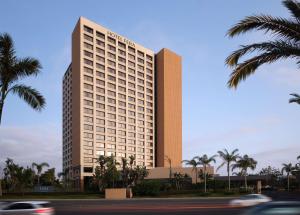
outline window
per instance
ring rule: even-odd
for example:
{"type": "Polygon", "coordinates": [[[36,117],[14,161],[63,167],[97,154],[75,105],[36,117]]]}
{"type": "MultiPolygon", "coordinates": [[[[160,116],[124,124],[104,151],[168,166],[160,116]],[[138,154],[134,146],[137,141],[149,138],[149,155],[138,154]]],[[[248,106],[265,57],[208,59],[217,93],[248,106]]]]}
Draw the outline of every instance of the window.
{"type": "Polygon", "coordinates": [[[105,105],[100,103],[96,103],[96,108],[103,109],[105,108],[105,105]]]}
{"type": "Polygon", "coordinates": [[[105,55],[105,51],[103,49],[96,47],[96,51],[98,54],[105,55]]]}
{"type": "Polygon", "coordinates": [[[122,87],[123,86],[118,86],[118,90],[122,92],[126,92],[126,88],[122,87]]]}
{"type": "Polygon", "coordinates": [[[96,60],[103,63],[105,62],[105,58],[100,56],[96,55],[96,60]]]}
{"type": "Polygon", "coordinates": [[[107,38],[110,43],[116,44],[116,40],[113,38],[109,37],[107,38]]]}
{"type": "Polygon", "coordinates": [[[116,49],[114,46],[110,45],[108,45],[108,50],[114,51],[115,53],[116,49]]]}
{"type": "Polygon", "coordinates": [[[105,124],[105,120],[103,119],[96,119],[96,124],[103,125],[105,124]]]}
{"type": "Polygon", "coordinates": [[[93,134],[91,133],[84,132],[83,135],[84,138],[88,138],[92,139],[93,138],[93,134]]]}
{"type": "Polygon", "coordinates": [[[152,77],[148,75],[146,76],[147,80],[148,80],[152,81],[152,77]]]}
{"type": "MultiPolygon", "coordinates": [[[[101,151],[97,150],[96,153],[96,155],[101,156],[99,155],[103,155],[103,157],[105,153],[104,152],[104,151],[99,150],[101,151]]],[[[103,146],[102,148],[104,148],[103,146]]]]}
{"type": "Polygon", "coordinates": [[[105,43],[103,41],[97,40],[96,41],[97,45],[102,46],[100,47],[105,47],[105,43]]]}
{"type": "Polygon", "coordinates": [[[128,68],[128,72],[132,74],[135,74],[135,70],[131,68],[128,68]]]}
{"type": "Polygon", "coordinates": [[[144,84],[144,80],[140,79],[138,79],[138,83],[140,84],[144,84]]]}
{"type": "Polygon", "coordinates": [[[84,100],[84,105],[91,106],[93,106],[93,102],[88,100],[84,100]]]}
{"type": "MultiPolygon", "coordinates": [[[[108,52],[108,57],[109,57],[115,60],[116,56],[115,54],[108,52]]],[[[114,64],[114,66],[115,66],[115,65],[114,64]]]]}
{"type": "Polygon", "coordinates": [[[115,84],[109,83],[108,84],[108,88],[115,89],[116,88],[115,84]]]}
{"type": "Polygon", "coordinates": [[[84,63],[90,66],[93,66],[93,61],[86,59],[84,59],[84,63]]]}
{"type": "Polygon", "coordinates": [[[91,74],[93,74],[93,70],[87,67],[84,67],[84,72],[91,74]]]}
{"type": "Polygon", "coordinates": [[[144,70],[144,67],[140,65],[138,65],[138,69],[140,70],[144,70]]]}
{"type": "Polygon", "coordinates": [[[87,98],[93,98],[93,93],[85,92],[84,91],[84,96],[87,98]]]}
{"type": "Polygon", "coordinates": [[[93,158],[88,157],[84,157],[84,163],[92,163],[93,162],[93,158]]]}
{"type": "Polygon", "coordinates": [[[126,99],[126,95],[119,93],[118,96],[119,94],[119,99],[124,99],[125,100],[126,99]]]}
{"type": "Polygon", "coordinates": [[[94,147],[93,146],[93,141],[89,141],[85,140],[83,142],[84,146],[94,147]]]}
{"type": "Polygon", "coordinates": [[[126,124],[120,123],[118,125],[119,128],[126,129],[126,124]]]}
{"type": "Polygon", "coordinates": [[[135,123],[135,119],[131,118],[129,118],[128,121],[129,123],[133,123],[134,124],[135,123]]]}
{"type": "Polygon", "coordinates": [[[153,91],[152,90],[147,88],[146,91],[148,93],[152,94],[153,91]]]}
{"type": "Polygon", "coordinates": [[[96,111],[96,116],[103,117],[105,117],[105,112],[101,111],[96,111]]]}
{"type": "Polygon", "coordinates": [[[84,113],[89,114],[93,114],[93,109],[85,108],[84,109],[84,113]]]}
{"type": "Polygon", "coordinates": [[[103,93],[104,95],[105,91],[103,88],[98,87],[96,87],[96,92],[99,93],[103,93]]]}
{"type": "Polygon", "coordinates": [[[84,130],[94,131],[93,130],[93,126],[92,125],[84,124],[84,130]]]}
{"type": "Polygon", "coordinates": [[[147,66],[150,67],[152,67],[152,63],[147,62],[147,66]]]}
{"type": "Polygon", "coordinates": [[[116,104],[116,100],[111,98],[109,98],[107,99],[108,103],[115,104],[116,104]]]}
{"type": "Polygon", "coordinates": [[[125,64],[126,62],[125,58],[123,58],[119,56],[118,58],[118,62],[119,61],[125,64]]]}
{"type": "Polygon", "coordinates": [[[84,154],[89,155],[93,155],[93,150],[90,149],[88,150],[85,149],[84,152],[84,154]]]}
{"type": "Polygon", "coordinates": [[[128,101],[133,102],[135,102],[135,98],[134,97],[130,97],[129,95],[128,100],[128,101]]]}
{"type": "Polygon", "coordinates": [[[118,80],[119,84],[126,85],[126,81],[123,80],[119,78],[118,80]]]}
{"type": "Polygon", "coordinates": [[[124,114],[126,114],[126,110],[121,108],[118,109],[119,113],[124,114]]]}
{"type": "Polygon", "coordinates": [[[116,115],[114,114],[108,113],[107,115],[109,119],[116,119],[116,115]]]}
{"type": "Polygon", "coordinates": [[[116,137],[110,136],[108,136],[107,139],[108,140],[112,142],[115,142],[116,141],[116,137]]]}
{"type": "Polygon", "coordinates": [[[107,131],[109,134],[116,134],[116,130],[114,129],[112,129],[108,128],[107,131]]]}
{"type": "Polygon", "coordinates": [[[126,52],[120,49],[118,49],[119,55],[126,56],[126,52]]]}
{"type": "Polygon", "coordinates": [[[112,121],[108,121],[108,126],[115,127],[116,125],[116,123],[112,121]]]}
{"type": "Polygon", "coordinates": [[[85,75],[84,76],[84,80],[89,82],[93,82],[93,78],[89,76],[85,75]]]}
{"type": "Polygon", "coordinates": [[[152,56],[148,55],[146,55],[147,60],[152,61],[152,56]]]}
{"type": "Polygon", "coordinates": [[[105,97],[104,96],[96,95],[96,100],[101,101],[105,101],[105,97]]]}
{"type": "Polygon", "coordinates": [[[128,93],[131,95],[135,95],[135,91],[133,90],[128,89],[128,93]]]}
{"type": "Polygon", "coordinates": [[[113,96],[111,97],[116,97],[116,93],[112,91],[108,90],[108,95],[113,96]]]}
{"type": "Polygon", "coordinates": [[[93,45],[92,45],[88,43],[84,42],[84,47],[88,49],[93,50],[93,45]]]}
{"type": "Polygon", "coordinates": [[[118,42],[119,47],[124,48],[122,49],[126,49],[126,45],[124,43],[120,42],[118,42]]]}
{"type": "Polygon", "coordinates": [[[96,134],[96,140],[105,140],[105,136],[103,135],[96,134]]]}
{"type": "Polygon", "coordinates": [[[128,111],[128,115],[131,116],[135,116],[135,112],[133,111],[128,111]]]}
{"type": "Polygon", "coordinates": [[[93,42],[93,37],[90,36],[86,34],[84,34],[84,39],[86,39],[88,41],[93,42]]]}
{"type": "Polygon", "coordinates": [[[96,147],[105,148],[105,143],[98,143],[97,141],[96,146],[96,147]]]}
{"type": "Polygon", "coordinates": [[[104,71],[105,69],[104,65],[97,63],[96,64],[96,68],[100,70],[104,71]]]}
{"type": "Polygon", "coordinates": [[[105,74],[102,72],[96,71],[96,76],[101,78],[105,78],[105,74]]]}
{"type": "Polygon", "coordinates": [[[119,120],[122,121],[126,121],[126,117],[123,116],[119,116],[119,120]]]}
{"type": "Polygon", "coordinates": [[[118,64],[118,68],[124,70],[126,70],[126,67],[124,65],[120,64],[118,64]]]}
{"type": "Polygon", "coordinates": [[[93,34],[93,29],[85,25],[84,26],[84,31],[89,33],[93,34]]]}
{"type": "Polygon", "coordinates": [[[152,87],[153,86],[152,83],[148,82],[145,84],[149,87],[152,87]]]}
{"type": "Polygon", "coordinates": [[[132,53],[135,53],[135,49],[131,47],[128,47],[128,51],[132,53]]]}
{"type": "Polygon", "coordinates": [[[138,97],[143,98],[144,98],[144,94],[139,92],[138,93],[138,97]]]}
{"type": "Polygon", "coordinates": [[[128,104],[128,107],[132,109],[135,109],[135,105],[131,104],[128,104]]]}
{"type": "Polygon", "coordinates": [[[116,112],[116,107],[111,106],[107,106],[108,110],[114,112],[116,112]]]}
{"type": "Polygon", "coordinates": [[[96,36],[102,39],[105,39],[105,35],[104,34],[97,31],[96,32],[96,36]]]}
{"type": "Polygon", "coordinates": [[[84,55],[88,57],[93,58],[93,53],[89,52],[85,50],[84,51],[84,55]]]}
{"type": "Polygon", "coordinates": [[[135,88],[135,84],[129,82],[128,85],[129,87],[134,88],[135,88]]]}
{"type": "Polygon", "coordinates": [[[84,116],[84,122],[88,122],[93,123],[93,118],[92,117],[84,116]]]}
{"type": "Polygon", "coordinates": [[[105,86],[105,81],[97,79],[96,80],[96,84],[103,86],[105,86]]]}
{"type": "Polygon", "coordinates": [[[111,81],[115,82],[116,80],[116,78],[110,75],[108,75],[108,79],[111,81]]]}

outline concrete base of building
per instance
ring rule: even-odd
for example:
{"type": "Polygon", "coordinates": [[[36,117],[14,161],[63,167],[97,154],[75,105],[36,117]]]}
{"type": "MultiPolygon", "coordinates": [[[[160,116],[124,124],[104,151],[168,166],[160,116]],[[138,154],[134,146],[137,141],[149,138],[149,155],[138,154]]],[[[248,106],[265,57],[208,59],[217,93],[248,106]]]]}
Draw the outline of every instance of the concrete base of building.
{"type": "Polygon", "coordinates": [[[132,198],[132,192],[130,188],[108,188],[106,189],[105,190],[105,199],[121,199],[132,198]]]}

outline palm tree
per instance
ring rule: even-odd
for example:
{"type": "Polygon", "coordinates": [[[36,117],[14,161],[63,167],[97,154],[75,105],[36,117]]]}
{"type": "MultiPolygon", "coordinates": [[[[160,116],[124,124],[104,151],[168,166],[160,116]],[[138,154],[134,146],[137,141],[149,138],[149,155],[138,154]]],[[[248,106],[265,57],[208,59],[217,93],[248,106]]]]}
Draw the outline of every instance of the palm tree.
{"type": "Polygon", "coordinates": [[[260,15],[248,16],[230,28],[227,34],[230,37],[238,36],[239,34],[246,33],[252,30],[262,30],[266,33],[270,33],[274,39],[266,42],[259,43],[255,43],[248,45],[244,45],[227,57],[226,64],[234,69],[228,82],[228,86],[231,88],[236,88],[241,81],[246,79],[250,75],[254,73],[262,65],[272,63],[279,60],[289,58],[296,59],[298,66],[300,62],[300,44],[299,46],[300,38],[300,3],[294,0],[285,0],[281,2],[289,11],[292,17],[289,19],[267,15],[260,15]],[[242,62],[239,62],[242,57],[253,52],[258,52],[258,54],[242,62]]]}
{"type": "Polygon", "coordinates": [[[236,162],[236,163],[232,165],[232,170],[237,168],[241,170],[242,174],[244,175],[245,183],[245,187],[246,191],[248,189],[247,184],[247,173],[248,169],[254,170],[256,168],[257,162],[252,158],[247,155],[242,156],[244,157],[239,157],[239,158],[236,162]]]}
{"type": "Polygon", "coordinates": [[[210,157],[209,157],[205,154],[201,157],[197,157],[198,161],[199,159],[198,163],[203,166],[204,182],[204,187],[205,189],[204,190],[206,194],[206,185],[207,173],[206,169],[207,171],[207,166],[210,166],[210,163],[214,162],[215,164],[216,160],[215,159],[216,155],[214,155],[210,157]]]}
{"type": "Polygon", "coordinates": [[[239,154],[237,154],[238,150],[238,149],[233,150],[230,154],[227,149],[222,150],[224,151],[218,151],[219,157],[223,160],[222,164],[216,169],[218,170],[226,164],[227,168],[228,180],[228,189],[230,192],[230,171],[231,163],[236,161],[239,156],[239,154]]]}
{"type": "Polygon", "coordinates": [[[40,178],[42,171],[43,167],[49,167],[49,164],[45,162],[39,164],[35,163],[32,163],[32,167],[33,169],[36,168],[37,170],[38,181],[38,185],[40,185],[40,178]]]}
{"type": "Polygon", "coordinates": [[[172,161],[170,157],[166,155],[165,158],[166,162],[167,161],[169,165],[169,180],[171,180],[172,176],[172,161]]]}
{"type": "Polygon", "coordinates": [[[192,158],[194,159],[188,160],[184,160],[182,161],[185,165],[192,166],[192,172],[195,172],[195,181],[197,185],[198,172],[198,169],[197,168],[200,163],[198,161],[197,163],[197,159],[196,161],[197,157],[192,158]]]}
{"type": "Polygon", "coordinates": [[[287,173],[287,178],[288,192],[289,190],[290,185],[289,181],[289,177],[291,173],[295,168],[291,163],[287,164],[281,164],[283,165],[282,172],[282,173],[285,172],[287,173]]]}
{"type": "Polygon", "coordinates": [[[39,75],[41,66],[38,60],[30,57],[22,58],[17,58],[15,51],[14,46],[12,39],[8,34],[4,33],[5,34],[0,34],[0,125],[1,123],[2,115],[4,104],[6,98],[9,93],[16,94],[27,103],[35,110],[39,111],[44,108],[45,104],[45,100],[43,96],[35,89],[29,86],[23,84],[19,84],[19,82],[22,78],[39,75]]]}

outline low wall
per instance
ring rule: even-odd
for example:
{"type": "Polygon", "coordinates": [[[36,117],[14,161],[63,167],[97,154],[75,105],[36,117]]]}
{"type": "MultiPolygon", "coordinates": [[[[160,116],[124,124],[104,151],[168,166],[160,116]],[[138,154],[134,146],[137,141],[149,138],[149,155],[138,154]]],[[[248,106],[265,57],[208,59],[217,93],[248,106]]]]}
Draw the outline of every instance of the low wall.
{"type": "Polygon", "coordinates": [[[105,189],[105,199],[122,199],[131,198],[132,196],[132,194],[131,189],[123,188],[108,188],[110,189],[105,189]]]}

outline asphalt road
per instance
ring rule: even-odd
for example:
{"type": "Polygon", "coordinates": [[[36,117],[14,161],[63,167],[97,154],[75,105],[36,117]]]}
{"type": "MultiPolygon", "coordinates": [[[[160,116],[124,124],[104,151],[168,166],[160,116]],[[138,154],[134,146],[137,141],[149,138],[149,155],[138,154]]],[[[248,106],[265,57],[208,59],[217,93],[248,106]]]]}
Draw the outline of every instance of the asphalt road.
{"type": "Polygon", "coordinates": [[[122,201],[114,200],[116,201],[110,200],[53,200],[52,204],[56,211],[56,215],[96,215],[103,214],[114,215],[112,214],[136,215],[165,214],[180,215],[182,214],[187,215],[204,214],[202,215],[219,214],[230,214],[232,215],[237,214],[241,214],[246,209],[242,208],[233,208],[228,205],[229,199],[131,199],[122,201]]]}

